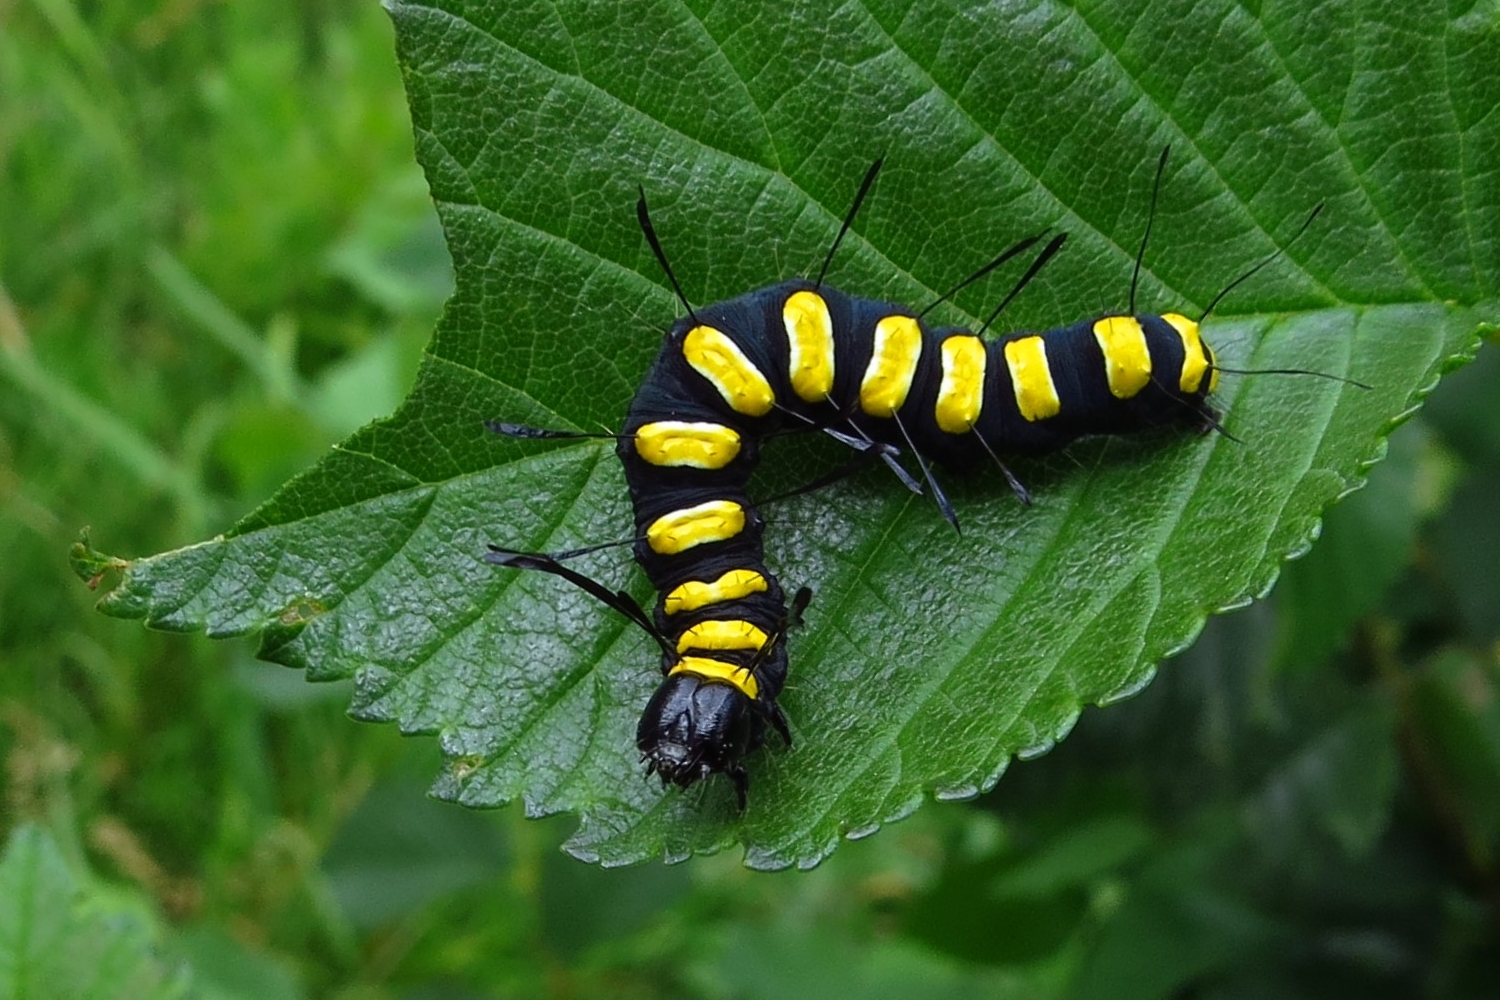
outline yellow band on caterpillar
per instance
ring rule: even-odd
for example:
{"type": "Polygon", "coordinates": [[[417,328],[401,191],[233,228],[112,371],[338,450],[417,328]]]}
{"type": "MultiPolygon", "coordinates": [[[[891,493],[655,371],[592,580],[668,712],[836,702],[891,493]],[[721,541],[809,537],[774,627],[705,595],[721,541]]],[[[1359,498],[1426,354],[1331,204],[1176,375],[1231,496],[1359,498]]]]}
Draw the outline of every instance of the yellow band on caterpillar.
{"type": "Polygon", "coordinates": [[[832,321],[825,299],[813,292],[804,290],[789,295],[783,307],[783,321],[789,345],[789,379],[796,394],[806,402],[821,402],[827,398],[833,385],[835,374],[835,358],[832,321]]]}
{"type": "Polygon", "coordinates": [[[1107,380],[1111,393],[1118,399],[1129,399],[1136,395],[1150,383],[1152,364],[1144,329],[1136,319],[1124,315],[1101,318],[1093,324],[1094,335],[1104,357],[1107,380]]]}
{"type": "Polygon", "coordinates": [[[1029,336],[1005,343],[1004,352],[1020,414],[1026,420],[1032,422],[1054,416],[1060,411],[1060,402],[1047,359],[1042,336],[1029,336]]]}
{"type": "MultiPolygon", "coordinates": [[[[1211,352],[1207,350],[1201,339],[1198,323],[1179,314],[1165,314],[1161,318],[1176,330],[1182,342],[1184,358],[1179,380],[1180,390],[1185,393],[1197,393],[1200,389],[1204,374],[1208,369],[1211,352]]],[[[1215,368],[1210,378],[1209,392],[1217,390],[1218,372],[1215,368]]]]}
{"type": "Polygon", "coordinates": [[[670,591],[663,600],[663,611],[668,616],[697,609],[708,605],[742,598],[755,593],[766,592],[769,588],[765,577],[756,571],[745,569],[730,570],[713,581],[690,581],[682,584],[670,591]]]}
{"type": "Polygon", "coordinates": [[[740,449],[740,435],[731,428],[712,422],[658,421],[643,425],[635,431],[635,449],[642,459],[652,465],[716,470],[727,466],[738,456],[740,449]]]}
{"type": "Polygon", "coordinates": [[[897,315],[884,317],[875,325],[873,351],[860,387],[860,401],[863,411],[869,416],[887,418],[893,416],[906,400],[920,357],[922,345],[920,326],[915,318],[897,315]]]}
{"type": "Polygon", "coordinates": [[[941,345],[942,377],[935,408],[936,422],[942,431],[954,434],[966,433],[972,429],[981,412],[987,357],[986,345],[980,338],[970,335],[957,335],[946,338],[941,345]]]}
{"type": "Polygon", "coordinates": [[[753,700],[758,696],[759,686],[753,672],[743,667],[710,658],[689,656],[684,656],[668,671],[668,677],[681,673],[689,673],[705,679],[722,681],[731,684],[753,700]]]}
{"type": "Polygon", "coordinates": [[[702,544],[726,540],[739,534],[745,527],[745,511],[739,504],[732,501],[711,501],[665,514],[654,521],[646,530],[648,544],[652,551],[661,555],[673,555],[702,544]]]}
{"type": "Polygon", "coordinates": [[[683,341],[683,354],[688,363],[714,387],[732,409],[747,416],[760,417],[769,412],[774,402],[774,394],[766,378],[731,338],[719,330],[706,326],[697,326],[689,331],[683,341]]]}
{"type": "Polygon", "coordinates": [[[744,620],[707,620],[699,623],[684,631],[678,639],[677,652],[684,653],[691,649],[710,651],[720,650],[761,649],[770,638],[764,631],[752,623],[744,620]]]}

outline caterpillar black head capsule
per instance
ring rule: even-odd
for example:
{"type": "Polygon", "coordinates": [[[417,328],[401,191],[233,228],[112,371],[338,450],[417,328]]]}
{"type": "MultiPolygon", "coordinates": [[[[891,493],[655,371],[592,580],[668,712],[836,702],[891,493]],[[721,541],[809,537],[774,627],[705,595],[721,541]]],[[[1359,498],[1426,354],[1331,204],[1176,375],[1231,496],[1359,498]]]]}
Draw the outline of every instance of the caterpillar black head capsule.
{"type": "Polygon", "coordinates": [[[763,657],[743,666],[687,655],[675,663],[646,706],[637,729],[637,746],[650,774],[658,775],[663,783],[685,788],[718,772],[728,776],[735,788],[739,811],[745,810],[749,781],[742,760],[765,743],[768,727],[777,731],[788,745],[792,742],[785,718],[775,700],[763,697],[758,676],[765,664],[763,657]]]}
{"type": "Polygon", "coordinates": [[[715,773],[725,773],[734,784],[739,808],[744,810],[749,780],[741,760],[765,740],[754,702],[737,686],[686,672],[674,673],[659,686],[643,713],[637,730],[637,746],[650,774],[658,774],[663,782],[685,788],[715,773]]]}

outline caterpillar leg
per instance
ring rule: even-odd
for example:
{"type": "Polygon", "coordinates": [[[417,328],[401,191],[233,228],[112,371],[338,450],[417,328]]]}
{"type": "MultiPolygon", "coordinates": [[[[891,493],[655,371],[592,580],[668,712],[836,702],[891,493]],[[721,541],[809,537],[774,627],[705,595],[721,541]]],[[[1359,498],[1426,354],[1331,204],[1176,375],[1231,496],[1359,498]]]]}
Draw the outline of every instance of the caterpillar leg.
{"type": "Polygon", "coordinates": [[[749,783],[747,771],[742,764],[736,762],[733,766],[727,769],[725,773],[729,776],[734,787],[736,794],[738,812],[743,813],[747,805],[747,796],[749,783]]]}
{"type": "Polygon", "coordinates": [[[802,616],[811,601],[813,593],[811,588],[805,586],[798,589],[794,596],[793,600],[787,615],[783,622],[782,632],[804,626],[804,621],[802,616]]]}

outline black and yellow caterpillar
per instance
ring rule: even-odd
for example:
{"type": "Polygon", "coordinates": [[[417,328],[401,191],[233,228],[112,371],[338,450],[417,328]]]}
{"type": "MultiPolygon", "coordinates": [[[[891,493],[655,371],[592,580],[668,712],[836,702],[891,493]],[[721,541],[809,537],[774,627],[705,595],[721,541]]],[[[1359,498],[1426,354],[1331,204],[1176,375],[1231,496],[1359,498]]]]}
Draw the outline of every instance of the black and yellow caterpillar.
{"type": "MultiPolygon", "coordinates": [[[[1081,437],[1168,427],[1204,432],[1219,426],[1210,397],[1221,370],[1196,321],[1181,315],[1108,315],[1039,333],[1017,332],[987,340],[963,328],[933,328],[906,306],[853,296],[822,285],[820,281],[790,280],[695,310],[675,322],[631,403],[617,446],[635,512],[634,554],[659,596],[649,617],[624,593],[613,593],[546,556],[496,550],[492,562],[561,574],[640,622],[661,645],[663,681],[643,711],[636,742],[649,772],[683,788],[718,771],[731,778],[743,809],[748,780],[743,761],[775,731],[791,742],[778,701],[788,670],[785,636],[808,597],[802,590],[789,610],[785,593],[762,557],[764,522],[746,488],[767,436],[790,427],[825,430],[864,454],[888,461],[910,451],[950,520],[956,521],[929,469],[927,459],[962,470],[1005,455],[1049,453],[1081,437]]],[[[675,286],[641,198],[639,214],[648,239],[675,286]]],[[[510,425],[491,425],[518,436],[555,436],[510,425]]],[[[845,222],[846,230],[878,167],[876,163],[845,222]]],[[[1061,243],[1060,237],[1037,259],[1028,278],[1061,243]]],[[[1030,245],[1035,238],[1010,249],[995,265],[1030,245]]],[[[1025,490],[1006,472],[1024,501],[1025,490]]]]}

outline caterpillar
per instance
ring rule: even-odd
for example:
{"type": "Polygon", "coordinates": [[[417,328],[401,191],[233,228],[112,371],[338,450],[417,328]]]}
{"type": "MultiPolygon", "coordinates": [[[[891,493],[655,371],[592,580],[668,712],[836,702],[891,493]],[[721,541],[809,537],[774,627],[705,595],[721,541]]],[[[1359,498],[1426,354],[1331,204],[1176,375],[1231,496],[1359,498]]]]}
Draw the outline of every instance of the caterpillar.
{"type": "MultiPolygon", "coordinates": [[[[1135,292],[1151,222],[1141,243],[1127,310],[1041,332],[1016,332],[990,339],[963,328],[930,326],[917,311],[899,304],[859,297],[822,285],[829,263],[881,167],[872,165],[816,280],[794,279],[695,309],[684,296],[651,224],[643,191],[637,209],[642,230],[687,312],[672,327],[629,407],[617,446],[635,515],[634,555],[658,596],[650,616],[625,592],[614,592],[561,563],[589,549],[551,555],[492,548],[489,562],[560,575],[636,621],[660,646],[662,680],[642,712],[635,740],[648,774],[684,788],[717,772],[728,776],[743,811],[750,782],[743,761],[775,732],[790,746],[791,734],[778,702],[788,671],[786,636],[811,598],[804,588],[790,601],[763,557],[764,520],[746,488],[766,437],[789,428],[825,431],[855,450],[849,466],[804,488],[813,489],[862,465],[884,460],[917,493],[926,482],[944,516],[958,528],[958,519],[932,473],[931,462],[957,470],[994,462],[1024,504],[1031,497],[1000,460],[1002,455],[1050,453],[1085,435],[1118,434],[1163,427],[1202,433],[1222,428],[1210,397],[1223,370],[1195,321],[1177,313],[1136,315],[1135,292]],[[908,452],[917,460],[922,482],[906,473],[898,459],[908,452]]],[[[937,301],[942,300],[1040,241],[1022,240],[937,301]]],[[[1048,243],[990,321],[1064,243],[1061,235],[1048,243]]],[[[490,429],[516,437],[591,437],[493,422],[490,429]]],[[[1204,316],[1232,289],[1278,255],[1272,254],[1223,290],[1204,316]]],[[[1152,191],[1151,219],[1168,155],[1163,150],[1152,191]]]]}

